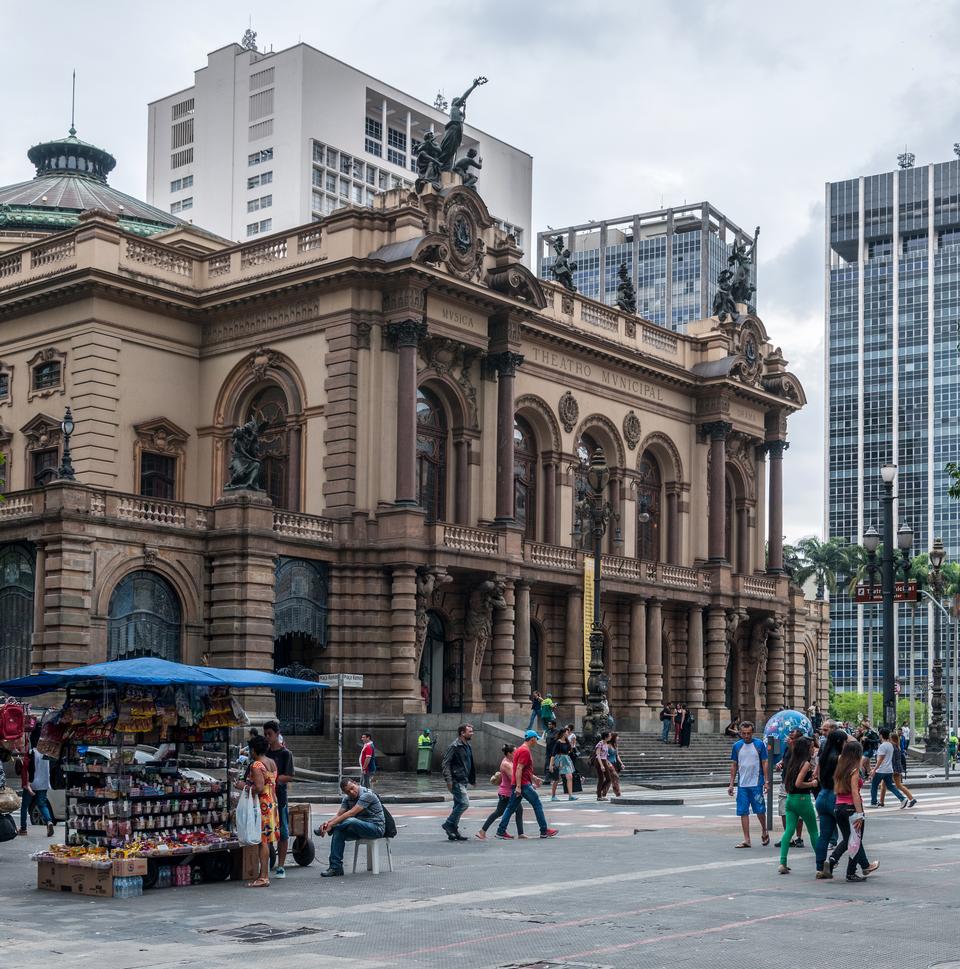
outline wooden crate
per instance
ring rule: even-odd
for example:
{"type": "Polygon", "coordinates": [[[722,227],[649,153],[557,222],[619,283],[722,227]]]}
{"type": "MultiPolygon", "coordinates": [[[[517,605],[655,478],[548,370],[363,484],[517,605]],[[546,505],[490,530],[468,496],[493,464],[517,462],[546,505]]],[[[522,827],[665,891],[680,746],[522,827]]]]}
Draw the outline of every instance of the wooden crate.
{"type": "Polygon", "coordinates": [[[289,832],[291,837],[309,837],[310,833],[311,817],[311,806],[308,804],[289,804],[289,832]]]}

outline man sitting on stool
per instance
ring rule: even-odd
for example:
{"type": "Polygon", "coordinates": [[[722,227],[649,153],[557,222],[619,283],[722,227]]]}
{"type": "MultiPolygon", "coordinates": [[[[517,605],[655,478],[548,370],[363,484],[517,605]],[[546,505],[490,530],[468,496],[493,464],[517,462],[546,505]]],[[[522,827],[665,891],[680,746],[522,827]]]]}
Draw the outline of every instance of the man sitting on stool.
{"type": "Polygon", "coordinates": [[[335,816],[315,829],[315,835],[322,837],[329,833],[331,840],[328,869],[321,873],[321,877],[343,876],[343,857],[345,841],[350,840],[375,839],[383,837],[385,832],[385,818],[381,803],[377,795],[368,788],[362,788],[353,780],[345,779],[340,782],[340,788],[343,793],[339,810],[335,816]]]}

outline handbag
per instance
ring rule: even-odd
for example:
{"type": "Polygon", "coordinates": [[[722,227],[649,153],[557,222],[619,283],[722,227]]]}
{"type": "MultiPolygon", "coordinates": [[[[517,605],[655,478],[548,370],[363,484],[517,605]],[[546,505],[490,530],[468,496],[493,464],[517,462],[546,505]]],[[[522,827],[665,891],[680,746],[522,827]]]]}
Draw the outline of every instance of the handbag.
{"type": "Polygon", "coordinates": [[[238,839],[241,844],[249,845],[260,844],[262,836],[262,821],[259,797],[255,796],[250,787],[246,787],[242,793],[236,810],[237,832],[238,839]]]}
{"type": "Polygon", "coordinates": [[[499,770],[492,775],[490,779],[490,783],[495,786],[499,786],[502,780],[502,774],[499,770]]]}
{"type": "Polygon", "coordinates": [[[12,840],[17,837],[17,825],[12,816],[6,812],[0,815],[0,842],[4,842],[12,840]]]}
{"type": "Polygon", "coordinates": [[[8,788],[0,788],[0,814],[12,814],[20,810],[21,804],[21,799],[14,791],[8,788]]]}

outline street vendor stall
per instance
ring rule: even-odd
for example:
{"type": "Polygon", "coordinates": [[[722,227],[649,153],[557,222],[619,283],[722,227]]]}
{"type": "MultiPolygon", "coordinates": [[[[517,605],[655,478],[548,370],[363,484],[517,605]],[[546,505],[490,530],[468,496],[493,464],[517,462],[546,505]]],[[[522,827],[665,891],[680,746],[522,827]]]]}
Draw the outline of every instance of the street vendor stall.
{"type": "Polygon", "coordinates": [[[178,752],[185,743],[223,743],[228,756],[229,731],[249,722],[234,691],[256,688],[301,692],[323,688],[317,683],[259,671],[189,666],[147,657],[46,672],[1,683],[0,690],[21,698],[63,690],[64,704],[44,718],[37,749],[59,762],[66,780],[66,842],[36,853],[39,887],[101,896],[136,895],[145,887],[179,885],[246,877],[252,848],[244,851],[234,832],[228,772],[224,779],[179,770],[175,757],[146,761],[133,757],[136,744],[162,744],[178,752]]]}

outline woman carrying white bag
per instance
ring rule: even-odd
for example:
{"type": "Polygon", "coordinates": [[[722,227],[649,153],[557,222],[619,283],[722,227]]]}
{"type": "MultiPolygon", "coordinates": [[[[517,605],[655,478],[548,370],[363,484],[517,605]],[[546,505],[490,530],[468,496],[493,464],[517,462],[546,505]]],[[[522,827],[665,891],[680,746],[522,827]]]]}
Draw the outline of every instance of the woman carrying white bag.
{"type": "Polygon", "coordinates": [[[279,823],[275,785],[278,774],[276,764],[267,755],[268,745],[265,738],[259,735],[252,738],[249,746],[252,759],[248,769],[246,780],[238,782],[242,790],[236,813],[238,839],[244,844],[258,844],[259,873],[257,878],[248,883],[248,887],[269,887],[269,857],[270,845],[278,842],[279,823]]]}
{"type": "Polygon", "coordinates": [[[4,748],[0,748],[0,842],[11,840],[17,837],[17,825],[12,815],[20,809],[20,799],[15,792],[5,786],[5,779],[4,760],[9,762],[10,758],[9,752],[4,748]]]}

